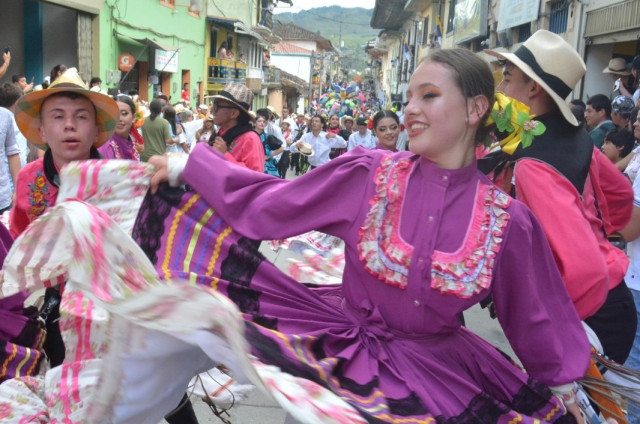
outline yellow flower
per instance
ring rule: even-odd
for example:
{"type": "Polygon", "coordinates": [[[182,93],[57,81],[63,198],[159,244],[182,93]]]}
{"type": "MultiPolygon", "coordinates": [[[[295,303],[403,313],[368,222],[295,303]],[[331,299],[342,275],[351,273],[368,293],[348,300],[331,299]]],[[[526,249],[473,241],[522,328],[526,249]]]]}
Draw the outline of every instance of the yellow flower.
{"type": "Polygon", "coordinates": [[[41,175],[36,177],[34,182],[36,187],[42,189],[40,188],[44,188],[46,184],[46,180],[44,176],[41,175]]]}
{"type": "Polygon", "coordinates": [[[533,136],[541,134],[545,130],[544,125],[537,121],[532,121],[533,115],[529,116],[530,108],[524,104],[499,92],[495,94],[495,102],[492,109],[491,117],[488,121],[488,124],[495,123],[499,132],[509,134],[490,147],[493,149],[499,146],[506,154],[513,154],[522,141],[524,135],[528,142],[522,145],[526,148],[531,142],[533,136]],[[536,126],[540,127],[536,131],[536,126]]]}

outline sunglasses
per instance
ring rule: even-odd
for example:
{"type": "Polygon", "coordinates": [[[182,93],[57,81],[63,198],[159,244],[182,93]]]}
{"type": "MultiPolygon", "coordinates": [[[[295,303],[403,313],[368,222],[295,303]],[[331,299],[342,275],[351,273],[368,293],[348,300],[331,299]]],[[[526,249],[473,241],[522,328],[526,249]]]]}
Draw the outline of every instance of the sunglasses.
{"type": "Polygon", "coordinates": [[[220,109],[238,109],[234,106],[222,105],[215,103],[212,105],[214,112],[216,112],[220,109]]]}

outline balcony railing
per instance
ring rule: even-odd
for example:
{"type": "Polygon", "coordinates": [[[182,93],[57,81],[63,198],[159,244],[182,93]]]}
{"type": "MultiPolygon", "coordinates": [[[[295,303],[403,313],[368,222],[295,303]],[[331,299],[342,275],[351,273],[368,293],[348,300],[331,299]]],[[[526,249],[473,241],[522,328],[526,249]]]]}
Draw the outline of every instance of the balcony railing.
{"type": "Polygon", "coordinates": [[[244,62],[215,58],[208,58],[208,84],[224,84],[231,82],[245,83],[247,66],[244,62]]]}
{"type": "Polygon", "coordinates": [[[271,66],[263,68],[265,73],[265,82],[268,84],[279,84],[281,79],[281,70],[275,67],[271,66]]]}

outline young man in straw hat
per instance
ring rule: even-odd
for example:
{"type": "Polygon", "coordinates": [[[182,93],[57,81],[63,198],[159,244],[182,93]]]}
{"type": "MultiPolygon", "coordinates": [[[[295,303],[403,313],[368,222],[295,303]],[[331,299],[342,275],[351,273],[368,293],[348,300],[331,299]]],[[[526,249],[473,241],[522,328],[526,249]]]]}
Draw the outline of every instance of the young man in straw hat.
{"type": "Polygon", "coordinates": [[[71,161],[100,157],[97,148],[106,142],[114,130],[118,120],[119,110],[116,102],[106,95],[88,90],[74,67],[70,68],[50,85],[48,89],[29,93],[23,96],[17,103],[15,114],[16,123],[26,139],[43,149],[47,147],[44,157],[28,164],[19,172],[16,185],[16,201],[12,209],[10,219],[10,231],[15,238],[34,220],[55,203],[58,191],[58,170],[71,161]]]}
{"type": "Polygon", "coordinates": [[[528,205],[543,226],[569,294],[579,315],[596,333],[602,343],[605,354],[619,363],[624,363],[629,353],[634,338],[637,322],[633,298],[623,279],[629,262],[625,253],[608,242],[606,235],[623,228],[629,220],[633,201],[633,192],[629,182],[599,150],[595,149],[589,135],[579,124],[565,100],[586,72],[585,64],[575,50],[559,36],[543,29],[535,33],[513,53],[485,51],[504,61],[504,79],[497,89],[530,107],[530,113],[536,117],[529,125],[545,124],[546,130],[527,147],[518,146],[512,155],[505,155],[507,160],[515,161],[514,176],[516,197],[528,205]]]}
{"type": "Polygon", "coordinates": [[[212,107],[214,115],[214,123],[219,127],[218,134],[213,143],[213,147],[233,162],[259,172],[264,172],[265,160],[264,150],[259,137],[251,124],[254,119],[249,113],[253,99],[253,93],[246,85],[232,82],[226,84],[223,90],[218,94],[213,96],[214,101],[212,107]]]}
{"type": "MultiPolygon", "coordinates": [[[[57,198],[59,182],[58,171],[71,161],[101,158],[97,149],[111,137],[119,118],[119,108],[115,100],[103,94],[87,89],[75,68],[70,68],[53,82],[48,89],[29,93],[18,100],[15,116],[18,127],[25,137],[41,148],[47,148],[44,157],[28,164],[19,171],[16,186],[16,202],[11,210],[10,231],[14,237],[20,235],[31,222],[44,213],[47,208],[54,205],[57,198]]],[[[52,367],[62,364],[65,356],[65,349],[57,322],[53,320],[47,323],[47,339],[44,347],[52,367]]],[[[190,403],[166,418],[170,424],[198,423],[190,403]]],[[[45,302],[54,295],[55,289],[46,289],[45,302]]],[[[50,317],[54,319],[60,314],[56,310],[50,317]]]]}

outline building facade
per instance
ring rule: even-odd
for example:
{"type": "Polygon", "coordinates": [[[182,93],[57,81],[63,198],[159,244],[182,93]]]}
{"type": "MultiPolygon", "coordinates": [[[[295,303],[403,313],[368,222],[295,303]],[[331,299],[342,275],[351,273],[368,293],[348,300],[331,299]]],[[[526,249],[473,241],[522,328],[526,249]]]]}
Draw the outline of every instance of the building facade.
{"type": "Polygon", "coordinates": [[[374,64],[378,67],[377,82],[389,99],[404,99],[409,76],[421,58],[434,48],[461,47],[476,51],[497,68],[498,64],[493,57],[483,54],[481,50],[489,48],[513,52],[536,30],[545,29],[560,35],[579,52],[588,67],[586,75],[573,92],[571,97],[585,100],[596,93],[611,94],[613,81],[610,76],[602,73],[611,58],[622,57],[629,63],[634,56],[640,53],[640,0],[501,0],[377,0],[371,22],[372,27],[380,30],[379,36],[366,47],[374,64]]]}
{"type": "Polygon", "coordinates": [[[192,9],[189,1],[138,0],[123,7],[117,3],[106,2],[99,16],[99,30],[100,48],[97,54],[100,76],[103,82],[103,88],[117,88],[124,93],[136,91],[143,100],[151,100],[156,93],[162,93],[170,97],[171,104],[180,101],[182,89],[187,83],[191,106],[196,106],[203,95],[204,75],[203,59],[205,55],[205,18],[202,10],[192,9]]]}

